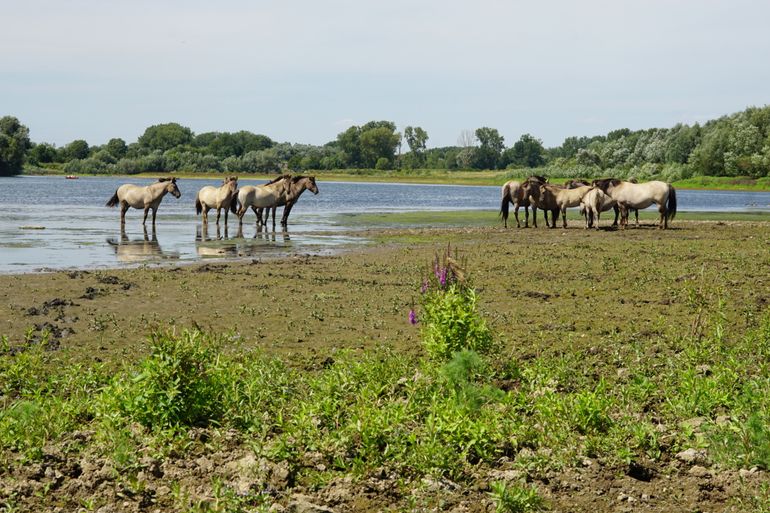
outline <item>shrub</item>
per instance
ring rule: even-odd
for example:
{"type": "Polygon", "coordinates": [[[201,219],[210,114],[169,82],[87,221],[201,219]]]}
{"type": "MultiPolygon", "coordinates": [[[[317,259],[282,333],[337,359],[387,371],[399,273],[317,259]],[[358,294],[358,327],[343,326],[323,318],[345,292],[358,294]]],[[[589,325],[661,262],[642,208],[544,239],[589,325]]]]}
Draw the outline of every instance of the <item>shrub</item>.
{"type": "Polygon", "coordinates": [[[206,425],[220,421],[223,416],[222,398],[225,388],[218,355],[214,350],[203,346],[201,332],[184,332],[180,337],[167,334],[152,334],[151,339],[151,354],[141,365],[138,373],[117,379],[105,390],[103,398],[105,414],[115,412],[149,428],[170,428],[184,426],[206,425]]]}
{"type": "MultiPolygon", "coordinates": [[[[433,264],[433,271],[423,283],[421,290],[421,302],[422,312],[420,316],[422,343],[432,359],[447,360],[455,353],[464,350],[471,350],[483,354],[491,352],[495,347],[491,331],[488,327],[485,320],[477,310],[478,296],[459,262],[452,257],[449,246],[442,257],[437,254],[433,264]]],[[[416,324],[417,318],[415,312],[410,311],[410,321],[416,324]]]]}

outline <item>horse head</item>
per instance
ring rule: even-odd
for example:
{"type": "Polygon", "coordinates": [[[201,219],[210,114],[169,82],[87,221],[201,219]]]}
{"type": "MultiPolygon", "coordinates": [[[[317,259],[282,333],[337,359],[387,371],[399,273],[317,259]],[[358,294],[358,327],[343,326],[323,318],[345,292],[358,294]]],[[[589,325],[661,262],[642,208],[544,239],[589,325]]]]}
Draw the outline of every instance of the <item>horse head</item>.
{"type": "Polygon", "coordinates": [[[314,176],[305,176],[303,178],[305,182],[305,188],[311,191],[314,195],[319,193],[316,183],[315,178],[314,176]]]}
{"type": "Polygon", "coordinates": [[[597,179],[592,181],[591,185],[601,190],[607,195],[609,189],[614,187],[620,184],[621,182],[620,180],[613,178],[605,178],[603,179],[597,179]]]}
{"type": "Polygon", "coordinates": [[[172,194],[175,198],[180,198],[181,193],[176,183],[176,177],[161,179],[158,181],[164,182],[168,182],[168,185],[166,187],[166,191],[172,194]]]}

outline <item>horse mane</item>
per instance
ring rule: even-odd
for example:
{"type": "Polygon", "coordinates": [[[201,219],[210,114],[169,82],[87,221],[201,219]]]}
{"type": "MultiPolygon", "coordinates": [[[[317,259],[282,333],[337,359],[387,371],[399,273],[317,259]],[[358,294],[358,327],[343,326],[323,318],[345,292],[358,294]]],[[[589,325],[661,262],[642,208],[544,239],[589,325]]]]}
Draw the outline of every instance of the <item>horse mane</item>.
{"type": "Polygon", "coordinates": [[[542,183],[548,183],[548,178],[540,175],[532,175],[526,179],[528,180],[526,181],[538,181],[542,183]]]}
{"type": "Polygon", "coordinates": [[[614,178],[606,178],[602,179],[597,179],[592,182],[592,186],[596,187],[600,189],[606,194],[609,185],[616,186],[620,185],[621,180],[614,178]]]}
{"type": "Polygon", "coordinates": [[[163,182],[170,181],[173,179],[171,178],[166,177],[164,178],[160,178],[159,177],[158,182],[163,182]]]}
{"type": "Polygon", "coordinates": [[[265,185],[269,185],[275,183],[284,179],[290,179],[293,177],[289,174],[284,174],[266,183],[265,185]]]}

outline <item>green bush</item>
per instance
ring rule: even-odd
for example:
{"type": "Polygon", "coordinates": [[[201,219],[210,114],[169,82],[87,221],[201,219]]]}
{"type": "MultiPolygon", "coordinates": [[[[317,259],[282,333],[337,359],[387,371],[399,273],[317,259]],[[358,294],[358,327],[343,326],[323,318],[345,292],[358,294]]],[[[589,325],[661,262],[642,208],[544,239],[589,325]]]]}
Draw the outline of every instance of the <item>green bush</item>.
{"type": "Polygon", "coordinates": [[[196,330],[177,337],[169,334],[154,334],[151,338],[151,354],[141,365],[138,373],[117,378],[102,394],[105,413],[117,413],[148,428],[168,428],[184,426],[203,426],[219,422],[223,416],[223,397],[226,387],[218,353],[211,348],[203,345],[203,335],[196,330]]]}
{"type": "MultiPolygon", "coordinates": [[[[432,274],[423,283],[421,290],[421,303],[422,311],[419,318],[420,328],[423,344],[430,357],[437,360],[449,360],[454,353],[466,350],[487,354],[495,349],[492,333],[477,309],[478,295],[466,276],[463,268],[450,254],[450,248],[441,258],[437,255],[433,264],[432,274]]],[[[409,318],[413,323],[417,322],[416,314],[412,311],[409,318]]]]}

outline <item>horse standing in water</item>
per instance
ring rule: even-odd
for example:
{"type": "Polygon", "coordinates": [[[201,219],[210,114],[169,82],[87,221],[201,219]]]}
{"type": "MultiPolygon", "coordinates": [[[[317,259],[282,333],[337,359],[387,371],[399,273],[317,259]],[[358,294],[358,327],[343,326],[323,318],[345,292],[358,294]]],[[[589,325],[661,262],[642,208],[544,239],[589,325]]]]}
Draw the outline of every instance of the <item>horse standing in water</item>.
{"type": "MultiPolygon", "coordinates": [[[[314,176],[303,176],[303,175],[291,177],[291,175],[284,175],[268,183],[273,183],[284,178],[289,181],[289,191],[288,195],[280,200],[277,206],[284,206],[282,219],[280,224],[285,227],[288,222],[288,217],[294,205],[305,190],[310,190],[314,195],[319,193],[314,176]]],[[[262,208],[257,211],[258,223],[262,222],[262,208]]]]}
{"type": "MultiPolygon", "coordinates": [[[[502,187],[501,192],[502,198],[500,210],[500,214],[504,221],[505,228],[507,228],[507,222],[509,215],[509,205],[514,204],[514,214],[517,224],[517,228],[520,228],[518,213],[520,206],[524,206],[525,212],[525,228],[528,227],[529,219],[529,208],[531,204],[530,195],[532,189],[542,183],[546,183],[547,179],[540,176],[531,176],[523,182],[512,180],[505,183],[502,187]]],[[[534,218],[535,207],[533,205],[533,219],[534,225],[536,228],[536,218],[534,218]]]]}
{"type": "MultiPolygon", "coordinates": [[[[258,186],[246,186],[242,187],[238,190],[237,203],[231,203],[231,210],[239,216],[239,225],[242,225],[244,215],[250,206],[258,217],[257,222],[258,225],[262,224],[258,209],[263,208],[272,208],[273,216],[273,229],[275,229],[275,211],[279,203],[284,197],[288,197],[290,190],[290,177],[285,175],[270,183],[258,186]]],[[[269,215],[269,211],[264,222],[265,226],[269,215]]]]}
{"type": "Polygon", "coordinates": [[[213,208],[217,210],[216,224],[219,225],[221,209],[224,209],[225,217],[225,226],[227,226],[228,218],[228,212],[231,208],[232,202],[236,201],[237,195],[237,189],[238,177],[228,177],[223,180],[223,185],[217,188],[212,186],[206,186],[200,189],[196,197],[195,205],[197,214],[203,214],[203,223],[208,224],[208,211],[213,208]]]}
{"type": "Polygon", "coordinates": [[[152,209],[152,226],[155,227],[157,209],[163,198],[167,193],[171,193],[174,197],[179,198],[181,193],[176,183],[176,178],[160,178],[158,181],[148,186],[139,186],[131,184],[124,184],[119,187],[111,198],[105,205],[109,207],[113,207],[120,204],[121,210],[121,226],[125,225],[125,215],[127,210],[131,207],[144,210],[143,226],[145,225],[149,209],[152,209]]]}
{"type": "Polygon", "coordinates": [[[599,188],[612,199],[617,202],[621,215],[620,225],[622,230],[627,226],[629,209],[644,209],[655,203],[658,207],[660,216],[659,229],[668,229],[668,221],[674,219],[677,209],[676,191],[670,184],[660,181],[652,181],[640,184],[609,178],[607,179],[594,180],[593,185],[599,188]]]}

